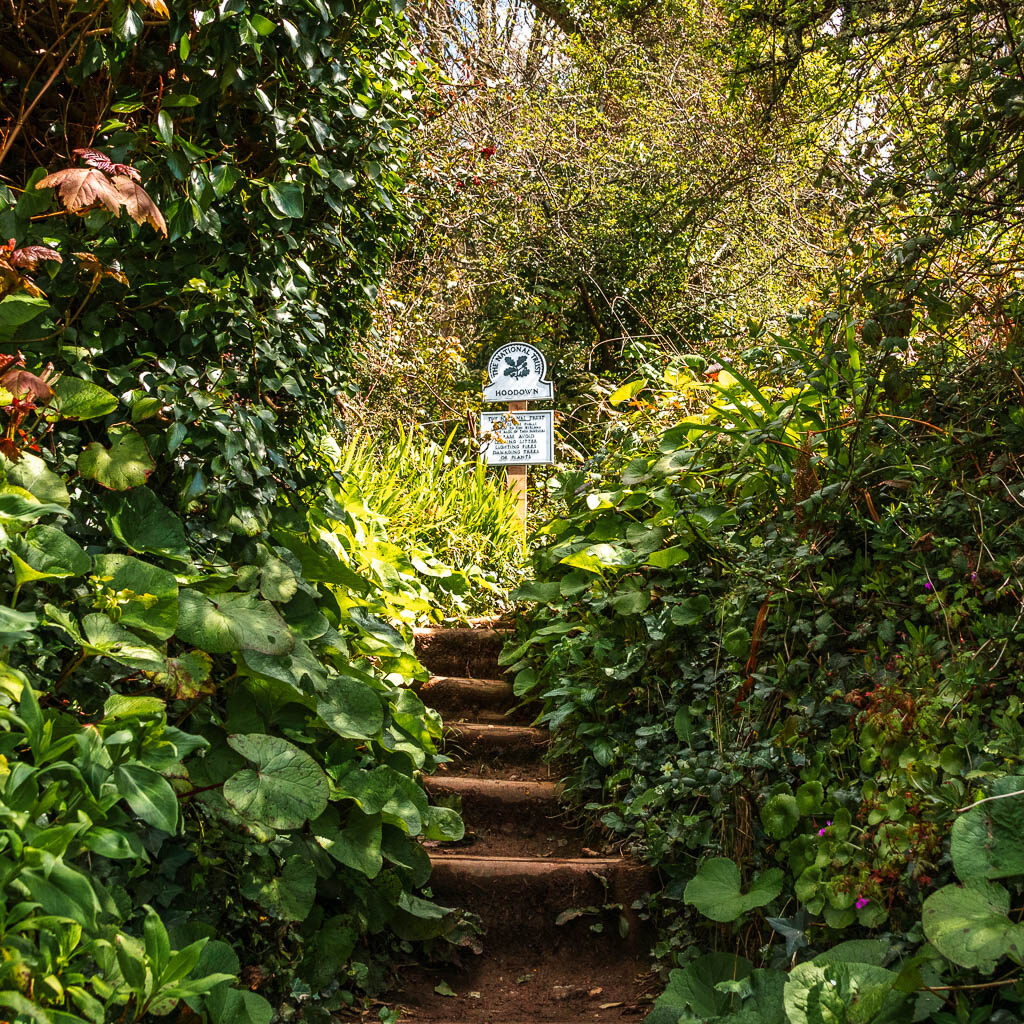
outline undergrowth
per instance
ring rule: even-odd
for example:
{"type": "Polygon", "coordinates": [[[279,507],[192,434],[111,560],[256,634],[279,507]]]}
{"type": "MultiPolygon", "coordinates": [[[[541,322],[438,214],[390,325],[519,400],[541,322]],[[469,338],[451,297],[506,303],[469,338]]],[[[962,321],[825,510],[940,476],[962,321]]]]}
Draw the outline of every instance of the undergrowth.
{"type": "Polygon", "coordinates": [[[458,453],[455,431],[439,444],[420,430],[399,428],[395,439],[356,434],[336,456],[337,469],[351,493],[358,495],[367,508],[379,515],[392,542],[410,553],[420,572],[429,577],[437,608],[450,619],[499,613],[509,607],[508,595],[524,575],[525,551],[523,533],[516,517],[516,499],[500,477],[489,471],[475,453],[458,453]]]}
{"type": "Polygon", "coordinates": [[[1024,422],[1016,351],[991,346],[942,366],[936,349],[915,361],[878,355],[860,341],[860,323],[825,319],[810,335],[804,322],[760,350],[787,354],[758,366],[755,349],[743,374],[732,364],[691,382],[714,400],[662,435],[657,450],[616,448],[559,479],[565,513],[541,529],[534,578],[518,595],[537,604],[507,656],[519,696],[541,700],[540,720],[554,731],[554,756],[567,766],[569,799],[599,817],[611,835],[660,871],[664,887],[651,908],[661,920],[657,952],[674,975],[651,1020],[864,1021],[945,1020],[944,1013],[1001,1012],[1010,1021],[1021,1002],[1022,927],[1015,912],[1024,879],[1019,775],[1024,754],[1024,580],[1020,575],[1024,528],[1024,422]],[[964,808],[990,795],[999,798],[966,814],[964,808]]]}

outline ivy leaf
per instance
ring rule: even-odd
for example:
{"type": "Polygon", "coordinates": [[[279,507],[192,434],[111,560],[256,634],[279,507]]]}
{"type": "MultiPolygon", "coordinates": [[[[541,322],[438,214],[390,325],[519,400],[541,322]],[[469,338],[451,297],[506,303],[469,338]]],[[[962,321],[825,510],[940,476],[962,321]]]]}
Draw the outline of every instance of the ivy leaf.
{"type": "Polygon", "coordinates": [[[117,434],[114,445],[108,450],[96,441],[91,444],[79,455],[77,466],[80,474],[87,478],[95,480],[102,486],[115,491],[127,490],[143,485],[155,467],[155,463],[142,436],[132,428],[127,428],[117,434]]]}
{"type": "Polygon", "coordinates": [[[277,183],[268,186],[269,206],[285,218],[293,219],[302,218],[304,211],[303,188],[299,183],[277,183]]]}
{"type": "Polygon", "coordinates": [[[748,910],[768,904],[782,892],[783,872],[777,868],[770,869],[755,877],[747,894],[741,891],[741,880],[739,868],[732,860],[725,858],[711,858],[702,864],[696,876],[687,883],[684,892],[684,902],[694,907],[705,916],[720,922],[734,921],[748,910]]]}
{"type": "Polygon", "coordinates": [[[53,387],[56,399],[52,407],[53,412],[48,414],[48,418],[55,418],[85,420],[105,416],[117,409],[118,401],[114,395],[92,382],[77,378],[61,377],[53,387]]]}
{"type": "Polygon", "coordinates": [[[141,764],[125,764],[117,767],[114,772],[114,782],[118,791],[138,817],[154,827],[172,834],[176,833],[178,822],[178,805],[177,798],[168,781],[155,771],[141,764]]]}
{"type": "Polygon", "coordinates": [[[307,820],[318,818],[327,806],[329,790],[328,778],[310,756],[288,741],[278,737],[258,733],[228,736],[228,745],[255,765],[255,769],[244,769],[231,776],[223,786],[224,799],[244,818],[278,829],[300,828],[307,820]]]}
{"type": "Polygon", "coordinates": [[[176,632],[179,638],[211,654],[219,654],[242,650],[254,650],[267,655],[286,654],[294,648],[294,638],[274,606],[250,593],[225,593],[207,597],[192,589],[181,590],[179,601],[179,618],[176,632]]]}

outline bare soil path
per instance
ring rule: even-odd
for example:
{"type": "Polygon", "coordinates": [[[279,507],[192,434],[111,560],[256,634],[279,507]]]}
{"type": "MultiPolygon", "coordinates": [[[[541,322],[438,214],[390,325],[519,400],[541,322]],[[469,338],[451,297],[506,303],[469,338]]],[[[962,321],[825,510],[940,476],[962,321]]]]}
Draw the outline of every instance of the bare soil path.
{"type": "Polygon", "coordinates": [[[465,907],[479,915],[485,929],[482,955],[465,954],[461,964],[402,972],[403,990],[391,996],[403,1009],[401,1020],[412,1024],[501,1024],[640,1021],[649,1008],[654,983],[645,955],[645,936],[629,906],[647,887],[646,871],[625,859],[588,848],[584,831],[567,822],[559,808],[557,782],[543,760],[548,734],[529,726],[529,713],[514,711],[516,700],[497,663],[504,635],[490,628],[425,630],[417,635],[417,654],[433,675],[420,696],[444,716],[447,737],[445,752],[455,760],[427,783],[436,800],[459,798],[466,823],[466,840],[431,849],[433,893],[439,901],[465,907]],[[628,934],[620,934],[620,919],[629,925],[628,934]]]}

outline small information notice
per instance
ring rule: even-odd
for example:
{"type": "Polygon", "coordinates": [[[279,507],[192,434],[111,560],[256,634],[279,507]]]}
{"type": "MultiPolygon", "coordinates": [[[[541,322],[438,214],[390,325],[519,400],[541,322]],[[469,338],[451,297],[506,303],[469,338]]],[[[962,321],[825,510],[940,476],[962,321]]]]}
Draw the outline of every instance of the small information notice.
{"type": "Polygon", "coordinates": [[[486,465],[540,465],[553,463],[553,411],[547,410],[530,412],[482,412],[481,417],[481,434],[485,439],[482,449],[486,465]]]}

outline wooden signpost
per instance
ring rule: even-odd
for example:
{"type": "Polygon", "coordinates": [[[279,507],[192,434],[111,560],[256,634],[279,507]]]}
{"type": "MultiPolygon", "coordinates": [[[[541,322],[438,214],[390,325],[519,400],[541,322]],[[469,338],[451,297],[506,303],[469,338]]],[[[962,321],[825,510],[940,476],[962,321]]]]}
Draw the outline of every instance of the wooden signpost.
{"type": "Polygon", "coordinates": [[[527,516],[528,465],[553,464],[553,410],[528,412],[529,400],[553,399],[553,383],[546,379],[547,367],[543,354],[534,346],[524,343],[511,343],[496,349],[488,363],[489,382],[482,391],[485,402],[507,402],[507,412],[482,412],[481,417],[481,435],[484,439],[483,454],[487,465],[505,466],[508,486],[517,494],[517,515],[525,536],[527,516]]]}

